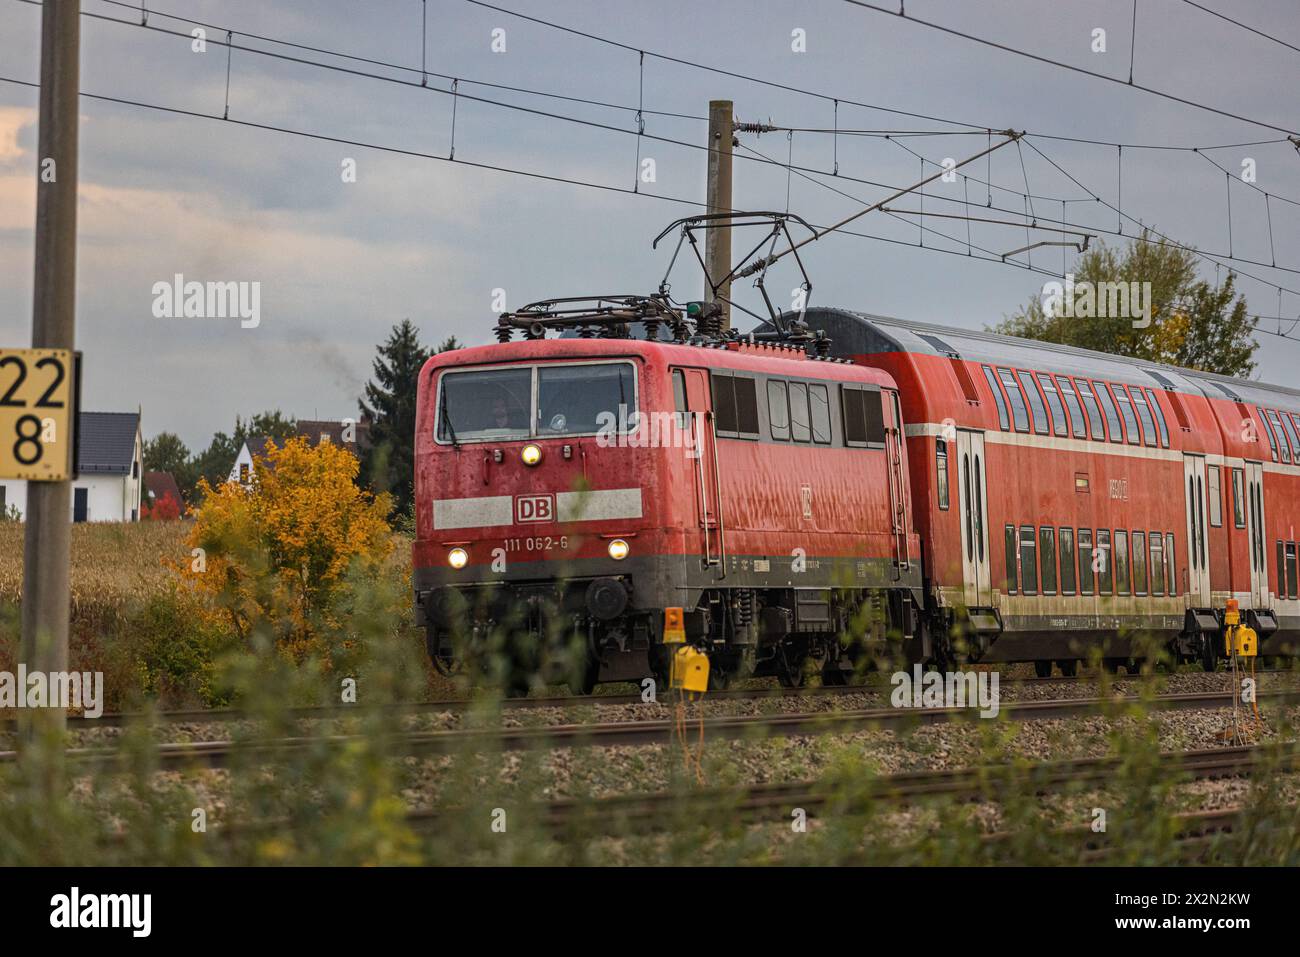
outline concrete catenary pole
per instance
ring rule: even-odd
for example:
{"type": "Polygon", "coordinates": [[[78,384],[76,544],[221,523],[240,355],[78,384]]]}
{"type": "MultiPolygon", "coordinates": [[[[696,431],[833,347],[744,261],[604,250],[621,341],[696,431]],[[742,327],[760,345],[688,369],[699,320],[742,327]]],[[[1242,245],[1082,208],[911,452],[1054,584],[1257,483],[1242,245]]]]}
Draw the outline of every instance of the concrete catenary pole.
{"type": "MultiPolygon", "coordinates": [[[[732,210],[732,180],[734,105],[730,100],[712,100],[709,106],[709,116],[707,182],[707,213],[728,212],[732,210]]],[[[705,260],[709,275],[715,281],[726,275],[732,268],[731,229],[718,228],[706,231],[705,260]]],[[[720,301],[722,330],[730,328],[730,280],[719,288],[719,295],[726,298],[720,301]]],[[[706,301],[713,301],[714,297],[706,282],[704,296],[706,301]]]]}
{"type": "MultiPolygon", "coordinates": [[[[45,0],[42,6],[41,73],[39,104],[39,135],[32,347],[74,349],[78,156],[79,30],[80,0],[45,0]]],[[[70,603],[70,481],[28,481],[27,490],[22,617],[21,659],[30,671],[67,671],[70,603]]],[[[40,712],[42,726],[63,729],[66,716],[60,707],[40,712]]]]}

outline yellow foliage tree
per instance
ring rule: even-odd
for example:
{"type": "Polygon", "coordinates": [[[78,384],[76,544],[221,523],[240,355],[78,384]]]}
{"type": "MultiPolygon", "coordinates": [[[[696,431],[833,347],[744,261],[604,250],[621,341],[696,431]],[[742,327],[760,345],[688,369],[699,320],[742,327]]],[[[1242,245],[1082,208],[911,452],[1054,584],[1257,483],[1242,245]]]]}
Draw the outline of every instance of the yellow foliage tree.
{"type": "Polygon", "coordinates": [[[243,638],[248,638],[258,623],[274,628],[280,647],[296,659],[322,649],[315,640],[322,627],[336,624],[333,615],[348,570],[374,574],[392,551],[391,531],[386,518],[391,506],[387,495],[373,497],[356,486],[358,460],[344,448],[324,441],[314,448],[298,436],[280,448],[268,441],[266,455],[254,461],[254,476],[250,489],[230,481],[214,488],[201,480],[202,504],[188,542],[195,558],[179,570],[197,589],[218,600],[243,638]]]}

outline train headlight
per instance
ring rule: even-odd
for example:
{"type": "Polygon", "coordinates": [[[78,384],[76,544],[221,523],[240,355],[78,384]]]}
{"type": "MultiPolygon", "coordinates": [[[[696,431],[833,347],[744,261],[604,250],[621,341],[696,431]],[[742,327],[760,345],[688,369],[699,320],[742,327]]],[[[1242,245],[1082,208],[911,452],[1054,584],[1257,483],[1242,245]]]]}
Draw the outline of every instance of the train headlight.
{"type": "Polygon", "coordinates": [[[457,547],[450,550],[448,554],[448,561],[452,568],[457,569],[461,569],[467,564],[468,558],[468,552],[463,548],[457,547]]]}
{"type": "Polygon", "coordinates": [[[542,458],[542,451],[538,445],[532,444],[525,445],[521,452],[521,459],[524,464],[531,467],[539,464],[542,458]]]}
{"type": "Polygon", "coordinates": [[[626,541],[622,539],[613,539],[608,546],[608,553],[611,558],[615,560],[622,560],[627,557],[630,551],[630,547],[626,541]]]}

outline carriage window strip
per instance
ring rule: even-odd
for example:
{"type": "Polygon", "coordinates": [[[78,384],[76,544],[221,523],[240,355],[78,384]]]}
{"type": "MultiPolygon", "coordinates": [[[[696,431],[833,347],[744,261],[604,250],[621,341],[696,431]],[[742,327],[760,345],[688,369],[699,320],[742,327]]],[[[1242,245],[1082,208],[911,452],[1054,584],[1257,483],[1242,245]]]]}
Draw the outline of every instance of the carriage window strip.
{"type": "Polygon", "coordinates": [[[1132,533],[1132,557],[1133,589],[1135,596],[1146,596],[1148,592],[1147,585],[1148,577],[1146,533],[1135,529],[1132,533]]]}
{"type": "Polygon", "coordinates": [[[1146,398],[1141,388],[1134,386],[1131,390],[1134,405],[1142,425],[1146,446],[1155,447],[1160,443],[1155,426],[1154,420],[1146,398]]]}
{"type": "Polygon", "coordinates": [[[1300,437],[1298,437],[1290,416],[1284,412],[1279,412],[1278,414],[1286,434],[1293,450],[1293,459],[1300,464],[1300,437]]]}
{"type": "Polygon", "coordinates": [[[1293,599],[1300,598],[1298,576],[1297,553],[1298,549],[1297,542],[1287,543],[1286,558],[1287,597],[1293,599]]]}
{"type": "Polygon", "coordinates": [[[1149,388],[1145,390],[1150,406],[1156,417],[1159,427],[1161,447],[1165,448],[1169,448],[1169,432],[1165,416],[1154,391],[1149,388]]]}
{"type": "Polygon", "coordinates": [[[1008,369],[999,367],[997,371],[1002,382],[1006,389],[1008,400],[1010,402],[1015,432],[1028,432],[1030,428],[1027,402],[1015,375],[1008,369]]]}
{"type": "Polygon", "coordinates": [[[1232,472],[1232,494],[1234,518],[1234,526],[1239,529],[1244,529],[1246,525],[1246,518],[1244,500],[1244,469],[1233,467],[1232,472]]]}
{"type": "Polygon", "coordinates": [[[1132,403],[1124,386],[1119,384],[1111,384],[1110,387],[1119,406],[1127,432],[1127,440],[1129,444],[1139,445],[1141,440],[1138,434],[1138,423],[1132,407],[1132,403]]]}
{"type": "Polygon", "coordinates": [[[1056,381],[1061,395],[1068,409],[1071,422],[1072,433],[1075,438],[1087,439],[1087,420],[1079,398],[1070,379],[1064,376],[1059,376],[1056,381]]]}
{"type": "Polygon", "coordinates": [[[946,511],[950,508],[948,451],[946,441],[940,438],[936,440],[936,485],[938,505],[939,509],[946,511]]]}
{"type": "Polygon", "coordinates": [[[1111,531],[1107,529],[1098,529],[1096,533],[1096,545],[1093,557],[1093,563],[1098,575],[1098,595],[1110,596],[1114,590],[1114,576],[1113,572],[1114,560],[1111,550],[1111,531]]]}
{"type": "Polygon", "coordinates": [[[1005,580],[1005,592],[1010,595],[1016,594],[1018,590],[1017,539],[1017,533],[1015,525],[1004,525],[1004,534],[1005,580]]]}
{"type": "Polygon", "coordinates": [[[1038,373],[1037,378],[1050,409],[1054,431],[1057,436],[1066,436],[1069,428],[1063,403],[1053,379],[1045,373],[1038,373]]]}
{"type": "Polygon", "coordinates": [[[1042,396],[1034,383],[1032,376],[1029,372],[1017,370],[1017,375],[1023,386],[1030,405],[1033,417],[1033,428],[1035,433],[1041,435],[1049,435],[1050,429],[1047,411],[1042,396]]]}
{"type": "Polygon", "coordinates": [[[1162,596],[1166,593],[1163,539],[1162,533],[1158,531],[1151,531],[1149,538],[1151,577],[1151,586],[1150,591],[1152,596],[1162,596]]]}
{"type": "Polygon", "coordinates": [[[1167,532],[1165,538],[1165,561],[1167,565],[1166,583],[1169,596],[1176,596],[1180,594],[1177,579],[1177,564],[1176,535],[1172,532],[1167,532]]]}
{"type": "Polygon", "coordinates": [[[1101,407],[1091,384],[1085,379],[1080,378],[1076,383],[1079,394],[1085,405],[1088,414],[1091,438],[1098,441],[1106,441],[1104,418],[1101,407]]]}
{"type": "Polygon", "coordinates": [[[1088,528],[1079,528],[1078,534],[1079,591],[1081,595],[1090,596],[1094,594],[1095,588],[1094,555],[1092,530],[1088,528]]]}
{"type": "Polygon", "coordinates": [[[1057,558],[1055,528],[1048,526],[1044,526],[1039,529],[1041,564],[1041,576],[1042,594],[1047,595],[1055,595],[1057,590],[1057,558]]]}
{"type": "Polygon", "coordinates": [[[1036,530],[1033,525],[1021,526],[1020,533],[1020,566],[1022,589],[1024,595],[1036,595],[1038,588],[1036,530]]]}
{"type": "Polygon", "coordinates": [[[1061,595],[1074,595],[1076,591],[1076,561],[1074,529],[1069,527],[1062,527],[1059,531],[1060,579],[1061,595]]]}
{"type": "Polygon", "coordinates": [[[1010,426],[1006,401],[998,384],[997,379],[989,365],[983,365],[982,367],[988,386],[993,395],[999,418],[999,426],[1002,431],[1008,431],[1010,426]]]}
{"type": "Polygon", "coordinates": [[[1114,533],[1113,561],[1115,572],[1116,593],[1125,597],[1131,593],[1131,563],[1129,551],[1129,537],[1127,531],[1117,529],[1114,533]]]}
{"type": "Polygon", "coordinates": [[[1104,383],[1094,382],[1093,387],[1105,411],[1105,416],[1108,425],[1109,439],[1112,443],[1120,443],[1124,441],[1120,417],[1113,398],[1104,383]]]}
{"type": "Polygon", "coordinates": [[[1289,444],[1278,415],[1274,410],[1266,410],[1266,415],[1274,430],[1277,437],[1277,445],[1280,451],[1282,463],[1290,464],[1291,460],[1291,453],[1289,444]]]}
{"type": "Polygon", "coordinates": [[[1267,417],[1263,410],[1257,407],[1256,411],[1258,412],[1272,452],[1272,461],[1278,462],[1278,446],[1267,417]]]}

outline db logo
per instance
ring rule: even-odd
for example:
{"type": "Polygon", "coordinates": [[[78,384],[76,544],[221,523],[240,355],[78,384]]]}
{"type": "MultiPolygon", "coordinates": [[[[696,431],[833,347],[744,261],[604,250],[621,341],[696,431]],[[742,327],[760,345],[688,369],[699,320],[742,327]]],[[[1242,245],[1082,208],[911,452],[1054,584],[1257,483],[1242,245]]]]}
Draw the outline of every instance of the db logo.
{"type": "Polygon", "coordinates": [[[538,495],[516,495],[514,499],[515,523],[521,523],[553,521],[555,512],[554,499],[554,494],[542,494],[538,495]]]}

